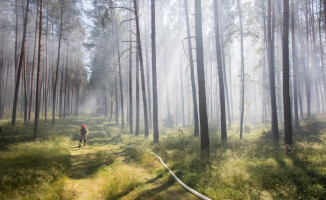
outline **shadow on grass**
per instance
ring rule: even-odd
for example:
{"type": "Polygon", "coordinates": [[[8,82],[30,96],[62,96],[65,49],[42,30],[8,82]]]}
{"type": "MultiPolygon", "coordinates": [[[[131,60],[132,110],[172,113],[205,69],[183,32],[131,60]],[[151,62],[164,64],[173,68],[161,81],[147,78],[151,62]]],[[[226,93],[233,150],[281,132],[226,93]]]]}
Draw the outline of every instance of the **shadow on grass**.
{"type": "Polygon", "coordinates": [[[258,163],[252,162],[247,169],[248,173],[253,177],[254,182],[262,187],[262,190],[277,191],[274,198],[281,199],[295,198],[300,199],[323,199],[326,195],[326,174],[318,171],[318,167],[325,169],[325,165],[322,166],[326,161],[319,156],[326,154],[324,143],[320,136],[326,128],[326,122],[315,121],[311,120],[304,123],[299,131],[295,132],[295,139],[296,143],[290,152],[287,152],[285,148],[283,148],[281,142],[276,144],[268,137],[263,136],[253,143],[249,153],[250,160],[258,163]],[[315,144],[323,146],[323,149],[314,149],[309,146],[315,144]],[[322,163],[318,164],[314,163],[316,159],[322,163]],[[306,146],[299,142],[303,142],[308,145],[306,146]]]}
{"type": "Polygon", "coordinates": [[[98,151],[100,152],[85,154],[72,156],[71,159],[71,164],[72,162],[69,172],[68,177],[75,179],[83,179],[93,175],[97,172],[99,168],[112,164],[114,160],[111,155],[107,154],[107,152],[105,151],[98,151]]]}
{"type": "MultiPolygon", "coordinates": [[[[154,195],[156,195],[161,192],[167,189],[173,185],[175,181],[172,176],[169,176],[168,180],[166,181],[162,184],[161,185],[150,190],[147,190],[141,193],[136,197],[135,196],[134,200],[141,200],[147,198],[152,199],[154,195]]],[[[155,182],[157,177],[156,176],[152,182],[155,182]]]]}

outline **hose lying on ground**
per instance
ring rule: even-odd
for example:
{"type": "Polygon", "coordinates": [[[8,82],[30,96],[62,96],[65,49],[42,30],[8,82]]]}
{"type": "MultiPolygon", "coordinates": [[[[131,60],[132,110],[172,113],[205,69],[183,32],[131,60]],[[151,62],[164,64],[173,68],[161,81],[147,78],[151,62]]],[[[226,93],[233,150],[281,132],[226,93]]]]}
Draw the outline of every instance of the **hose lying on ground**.
{"type": "MultiPolygon", "coordinates": [[[[196,196],[197,197],[203,200],[211,200],[211,199],[194,190],[182,182],[168,167],[163,161],[160,156],[159,156],[151,151],[152,150],[145,150],[151,153],[153,155],[158,158],[161,163],[168,171],[181,186],[189,192],[196,196]]],[[[124,144],[123,145],[119,139],[119,143],[122,147],[123,146],[131,148],[138,148],[142,149],[143,148],[132,146],[128,146],[124,144]]],[[[104,134],[108,137],[110,137],[105,131],[102,123],[102,129],[104,134]]]]}

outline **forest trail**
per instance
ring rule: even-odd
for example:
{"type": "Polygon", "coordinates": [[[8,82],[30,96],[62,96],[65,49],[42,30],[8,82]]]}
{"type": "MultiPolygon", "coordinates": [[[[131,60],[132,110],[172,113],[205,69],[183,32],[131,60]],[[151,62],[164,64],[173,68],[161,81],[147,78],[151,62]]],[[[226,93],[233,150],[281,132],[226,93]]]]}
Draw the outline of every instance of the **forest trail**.
{"type": "Polygon", "coordinates": [[[123,147],[111,138],[100,137],[96,134],[97,137],[90,138],[87,146],[78,148],[78,141],[72,141],[70,156],[70,166],[65,183],[64,195],[70,199],[86,200],[93,199],[170,199],[191,199],[197,199],[178,184],[160,164],[154,157],[153,160],[156,163],[152,165],[145,164],[136,159],[132,148],[123,147]]]}

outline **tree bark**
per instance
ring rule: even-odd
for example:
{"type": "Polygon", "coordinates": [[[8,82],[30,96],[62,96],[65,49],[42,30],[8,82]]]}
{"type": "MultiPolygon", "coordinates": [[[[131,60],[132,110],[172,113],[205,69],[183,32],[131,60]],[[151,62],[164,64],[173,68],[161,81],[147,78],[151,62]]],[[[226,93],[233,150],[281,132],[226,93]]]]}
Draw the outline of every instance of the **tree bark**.
{"type": "Polygon", "coordinates": [[[219,90],[220,92],[220,107],[221,113],[220,111],[221,117],[221,140],[224,142],[228,141],[227,140],[226,120],[225,98],[224,87],[224,81],[222,65],[222,58],[221,51],[220,38],[219,21],[218,4],[217,0],[214,0],[214,9],[215,23],[215,27],[216,47],[216,52],[218,67],[219,90]]]}
{"type": "MultiPolygon", "coordinates": [[[[132,84],[133,86],[132,79],[132,47],[132,43],[130,42],[129,48],[129,133],[132,134],[133,134],[133,95],[132,84]]],[[[132,24],[130,21],[130,41],[133,41],[132,40],[132,34],[131,30],[132,28],[132,24]]]]}
{"type": "Polygon", "coordinates": [[[238,4],[238,8],[240,24],[240,34],[241,52],[241,107],[240,124],[240,138],[241,140],[243,136],[243,132],[244,110],[244,98],[245,82],[244,63],[244,58],[243,35],[243,30],[242,13],[240,4],[240,0],[237,0],[238,4]]]}
{"type": "Polygon", "coordinates": [[[119,37],[118,28],[116,20],[115,12],[113,10],[113,15],[115,27],[116,38],[116,42],[118,54],[118,58],[119,76],[119,80],[120,92],[121,110],[121,127],[123,130],[124,126],[124,106],[123,89],[122,79],[121,64],[120,45],[119,41],[119,37]]]}
{"type": "Polygon", "coordinates": [[[24,25],[22,41],[21,51],[19,63],[17,71],[17,75],[16,82],[14,100],[13,104],[12,119],[12,126],[14,127],[16,123],[16,116],[17,106],[19,87],[20,83],[21,71],[24,57],[24,53],[26,37],[26,33],[28,20],[29,4],[30,1],[28,0],[27,1],[25,14],[24,21],[24,25]]]}
{"type": "Polygon", "coordinates": [[[290,96],[289,65],[289,0],[283,0],[283,9],[284,7],[283,16],[283,40],[282,44],[283,54],[283,88],[284,120],[284,141],[286,145],[292,145],[292,136],[291,105],[290,96]]]}
{"type": "Polygon", "coordinates": [[[37,41],[37,31],[38,25],[37,25],[38,20],[39,8],[39,0],[37,0],[37,9],[35,23],[35,28],[34,43],[34,47],[33,60],[31,76],[31,88],[30,95],[29,108],[28,117],[28,121],[30,121],[31,117],[32,108],[33,102],[33,88],[34,78],[35,62],[36,55],[37,41]]]}
{"type": "Polygon", "coordinates": [[[297,96],[298,91],[297,87],[298,83],[298,79],[297,60],[296,48],[295,35],[295,8],[294,4],[295,2],[296,1],[292,0],[292,5],[291,3],[292,8],[291,19],[292,17],[292,22],[291,26],[292,32],[292,49],[293,75],[293,93],[294,111],[294,116],[295,126],[298,130],[299,126],[298,105],[298,100],[297,96]]]}
{"type": "Polygon", "coordinates": [[[155,0],[151,0],[151,21],[152,41],[152,76],[153,96],[153,132],[154,142],[159,142],[159,136],[158,117],[158,108],[157,89],[157,80],[156,61],[156,38],[155,15],[155,0]]]}
{"type": "Polygon", "coordinates": [[[136,126],[135,135],[138,136],[139,134],[139,124],[140,118],[139,120],[140,114],[140,99],[139,82],[139,59],[138,48],[137,46],[136,55],[136,126]]]}
{"type": "Polygon", "coordinates": [[[42,38],[42,27],[43,9],[43,0],[40,0],[40,9],[39,28],[39,41],[38,58],[37,77],[36,90],[36,94],[35,113],[35,118],[34,131],[37,132],[38,127],[39,115],[40,105],[41,85],[40,81],[41,77],[41,56],[42,38]]]}
{"type": "Polygon", "coordinates": [[[55,121],[55,116],[56,98],[56,94],[58,78],[59,69],[60,59],[60,55],[61,41],[62,35],[63,17],[63,6],[61,3],[60,16],[60,21],[59,38],[58,50],[57,59],[56,70],[54,86],[53,91],[53,99],[52,104],[53,102],[52,117],[52,123],[56,122],[55,121]]]}
{"type": "Polygon", "coordinates": [[[136,21],[136,29],[137,37],[138,51],[140,64],[141,78],[142,89],[144,113],[145,132],[145,137],[148,137],[149,135],[148,116],[146,91],[145,82],[144,67],[141,42],[140,34],[140,30],[138,12],[138,5],[137,0],[134,0],[134,9],[136,21]]]}
{"type": "Polygon", "coordinates": [[[208,156],[209,154],[209,134],[207,117],[206,98],[205,78],[204,57],[203,47],[202,26],[202,19],[201,0],[195,0],[195,20],[196,40],[196,44],[197,66],[198,81],[199,99],[199,111],[200,115],[201,143],[201,149],[204,154],[208,156]]]}
{"type": "Polygon", "coordinates": [[[195,125],[194,130],[194,136],[199,136],[199,123],[198,116],[197,97],[196,86],[195,77],[195,73],[193,60],[192,45],[190,30],[189,18],[188,9],[188,0],[185,0],[185,15],[186,19],[187,35],[188,47],[189,55],[189,59],[191,74],[191,80],[192,92],[193,108],[193,112],[195,125]]]}
{"type": "Polygon", "coordinates": [[[275,10],[271,8],[275,6],[271,4],[271,0],[268,0],[268,18],[267,29],[268,27],[267,36],[267,46],[268,46],[267,50],[268,60],[269,76],[270,90],[271,104],[272,124],[272,132],[275,140],[279,141],[279,132],[278,128],[277,109],[276,100],[275,87],[275,79],[274,58],[274,37],[271,37],[275,34],[271,31],[274,30],[272,26],[272,9],[273,11],[275,10]]]}

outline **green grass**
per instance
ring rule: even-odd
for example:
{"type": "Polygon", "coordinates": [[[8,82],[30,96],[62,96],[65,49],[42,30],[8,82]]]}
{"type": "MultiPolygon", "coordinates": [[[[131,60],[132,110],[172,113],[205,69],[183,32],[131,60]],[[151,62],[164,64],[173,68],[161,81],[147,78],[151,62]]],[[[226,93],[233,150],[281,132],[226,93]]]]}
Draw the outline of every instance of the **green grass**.
{"type": "Polygon", "coordinates": [[[178,127],[177,129],[160,129],[160,144],[154,144],[151,136],[147,139],[143,135],[137,137],[130,135],[127,129],[122,130],[100,117],[95,118],[85,114],[78,118],[70,117],[64,120],[58,120],[54,126],[51,123],[42,121],[36,138],[33,133],[33,124],[25,124],[19,119],[16,128],[12,128],[9,120],[0,121],[4,134],[0,136],[0,199],[196,199],[179,186],[161,165],[154,156],[145,150],[150,149],[159,155],[184,183],[213,199],[323,199],[326,196],[326,121],[323,118],[310,119],[302,122],[301,130],[295,132],[294,141],[295,143],[290,152],[283,147],[282,137],[280,143],[276,144],[271,139],[267,128],[264,129],[262,125],[247,125],[247,130],[251,130],[244,134],[244,139],[240,141],[237,128],[228,131],[228,145],[221,145],[220,137],[217,126],[210,127],[210,159],[205,161],[200,153],[200,138],[194,138],[191,127],[182,128],[178,127]],[[76,149],[79,139],[78,131],[81,123],[86,123],[90,131],[88,146],[76,149]],[[101,123],[104,121],[104,129],[112,137],[107,138],[102,131],[101,123]],[[119,139],[122,143],[133,147],[124,147],[119,144],[119,139]],[[182,130],[183,134],[177,133],[179,128],[182,130]]]}

